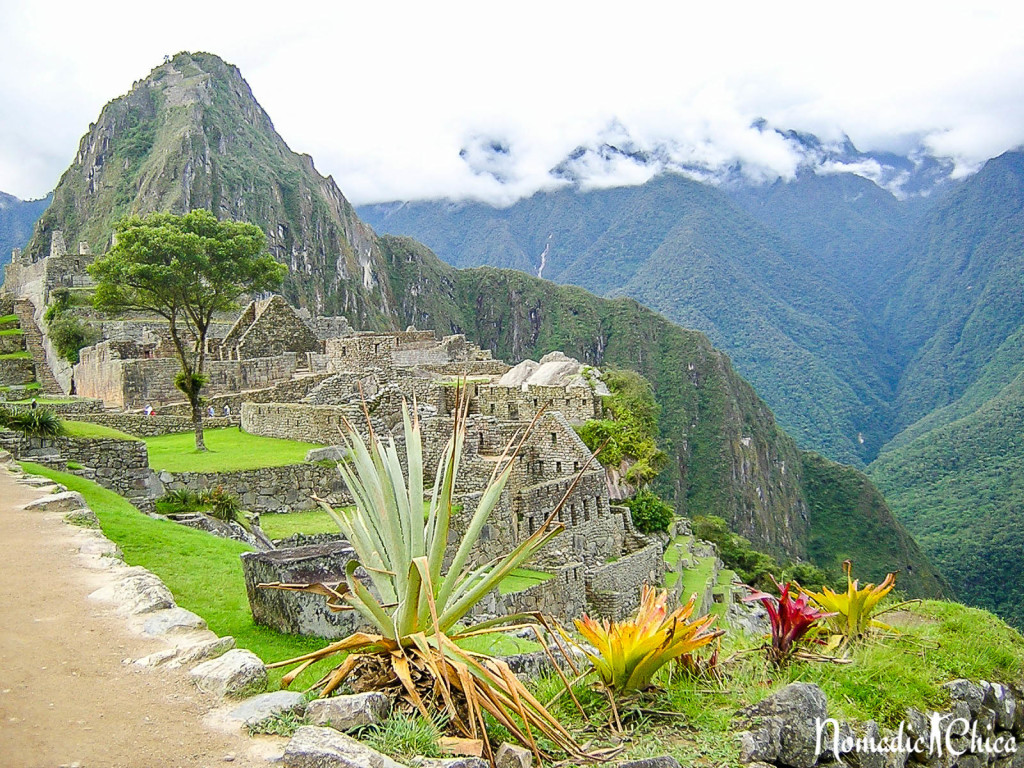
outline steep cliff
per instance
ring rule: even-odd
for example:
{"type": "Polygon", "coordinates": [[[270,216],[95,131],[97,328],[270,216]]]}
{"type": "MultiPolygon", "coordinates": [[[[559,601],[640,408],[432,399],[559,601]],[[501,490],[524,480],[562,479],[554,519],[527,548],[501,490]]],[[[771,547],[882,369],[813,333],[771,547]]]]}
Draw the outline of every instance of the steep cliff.
{"type": "Polygon", "coordinates": [[[180,212],[202,207],[213,211],[218,216],[253,222],[265,230],[272,255],[290,267],[284,291],[289,300],[322,314],[344,314],[359,328],[390,328],[395,309],[375,235],[357,216],[332,179],[318,174],[310,157],[293,153],[282,140],[237,68],[212,55],[182,53],[155,69],[127,94],[107,104],[82,140],[71,167],[63,175],[55,191],[53,203],[40,220],[26,251],[33,260],[48,253],[51,232],[61,229],[70,248],[85,240],[94,253],[106,251],[114,223],[125,215],[160,210],[180,212]]]}

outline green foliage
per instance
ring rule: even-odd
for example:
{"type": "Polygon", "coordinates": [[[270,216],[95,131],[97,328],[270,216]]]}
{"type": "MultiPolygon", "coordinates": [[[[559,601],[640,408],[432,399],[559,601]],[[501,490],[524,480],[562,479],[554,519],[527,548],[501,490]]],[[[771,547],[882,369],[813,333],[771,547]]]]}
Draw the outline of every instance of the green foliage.
{"type": "Polygon", "coordinates": [[[179,514],[195,512],[206,512],[212,517],[225,522],[239,522],[245,526],[246,522],[241,514],[242,506],[238,496],[227,491],[220,485],[214,488],[196,492],[186,488],[169,491],[154,502],[156,510],[162,514],[179,514]]]}
{"type": "Polygon", "coordinates": [[[73,420],[65,420],[63,424],[66,435],[70,437],[89,438],[102,438],[138,441],[138,438],[114,428],[103,425],[73,420]]]}
{"type": "Polygon", "coordinates": [[[778,572],[779,564],[771,555],[754,550],[747,539],[731,531],[725,520],[716,516],[697,516],[692,519],[692,530],[695,537],[715,544],[720,557],[727,568],[734,570],[742,581],[747,584],[767,588],[772,582],[772,574],[778,572]]]}
{"type": "Polygon", "coordinates": [[[298,715],[292,712],[281,712],[254,723],[246,723],[246,730],[250,736],[259,735],[270,735],[290,738],[298,728],[310,724],[309,718],[303,715],[298,715]]]}
{"type": "Polygon", "coordinates": [[[41,437],[48,438],[57,437],[65,433],[61,420],[51,408],[41,407],[21,409],[13,413],[8,420],[8,428],[31,437],[41,437]]]}
{"type": "Polygon", "coordinates": [[[636,528],[643,533],[650,533],[658,531],[667,531],[669,526],[675,518],[675,510],[654,493],[648,489],[642,489],[631,498],[621,502],[630,509],[633,522],[636,528]]]}
{"type": "Polygon", "coordinates": [[[157,470],[166,470],[172,472],[217,472],[255,469],[303,463],[309,450],[320,447],[316,444],[261,436],[243,432],[235,427],[204,430],[204,436],[208,451],[200,452],[195,450],[191,433],[171,434],[145,438],[151,467],[157,470]]]}
{"type": "Polygon", "coordinates": [[[59,355],[70,363],[76,365],[79,361],[79,353],[82,348],[96,343],[100,338],[100,334],[90,325],[72,316],[61,315],[48,322],[48,334],[49,338],[56,348],[59,355]]]}
{"type": "Polygon", "coordinates": [[[242,522],[241,514],[242,506],[238,496],[224,490],[222,486],[218,486],[213,489],[205,491],[201,497],[203,504],[209,506],[209,514],[215,518],[227,522],[242,522]]]}
{"type": "Polygon", "coordinates": [[[608,418],[590,420],[576,429],[580,437],[592,452],[603,446],[597,460],[604,466],[618,468],[625,464],[628,468],[623,479],[631,485],[645,486],[653,481],[668,462],[666,454],[657,448],[659,406],[655,400],[650,384],[638,373],[628,370],[611,370],[604,374],[603,379],[612,394],[602,399],[603,408],[608,418]]]}
{"type": "Polygon", "coordinates": [[[443,734],[442,730],[443,720],[436,721],[428,719],[417,713],[409,714],[395,713],[380,724],[359,729],[355,734],[358,739],[374,749],[397,759],[405,761],[417,756],[432,758],[444,757],[439,743],[443,734]]]}

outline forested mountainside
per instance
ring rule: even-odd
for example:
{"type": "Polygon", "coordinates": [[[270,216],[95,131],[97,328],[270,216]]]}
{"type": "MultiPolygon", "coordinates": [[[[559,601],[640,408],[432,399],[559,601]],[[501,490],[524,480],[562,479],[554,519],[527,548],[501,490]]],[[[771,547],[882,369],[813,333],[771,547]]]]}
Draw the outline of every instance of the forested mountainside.
{"type": "Polygon", "coordinates": [[[35,223],[50,204],[51,196],[36,200],[23,201],[12,195],[0,191],[0,265],[10,262],[12,250],[26,246],[32,233],[35,223]]]}
{"type": "Polygon", "coordinates": [[[1023,457],[1013,431],[1024,353],[1024,153],[1015,150],[993,159],[969,179],[933,185],[934,195],[900,199],[870,180],[853,174],[801,172],[796,179],[762,186],[731,184],[720,189],[666,174],[639,187],[587,191],[571,188],[538,194],[502,210],[481,204],[426,201],[365,207],[360,211],[377,229],[416,236],[462,267],[482,263],[516,266],[556,280],[581,284],[610,295],[630,294],[690,327],[703,329],[758,389],[799,444],[838,460],[871,462],[867,472],[885,490],[894,511],[949,576],[958,593],[1024,623],[1014,596],[997,587],[1022,566],[1024,492],[1012,472],[1023,457]]]}
{"type": "MultiPolygon", "coordinates": [[[[378,236],[357,217],[331,179],[317,174],[310,158],[291,154],[237,70],[211,54],[179,54],[104,109],[54,193],[54,203],[39,222],[29,248],[36,258],[45,254],[51,232],[62,229],[69,244],[85,239],[96,252],[108,242],[112,223],[126,213],[208,207],[218,215],[251,221],[266,231],[273,255],[290,267],[287,298],[320,313],[343,313],[359,328],[435,328],[442,333],[459,332],[511,362],[559,349],[596,365],[630,367],[649,377],[662,410],[662,443],[672,462],[660,485],[683,513],[721,515],[758,546],[782,557],[807,557],[813,529],[830,516],[847,515],[845,539],[822,557],[831,566],[838,551],[868,563],[879,548],[868,535],[874,520],[890,513],[874,508],[861,529],[862,506],[840,488],[830,497],[821,490],[833,480],[818,481],[811,491],[804,487],[804,456],[751,386],[734,371],[728,356],[716,350],[704,334],[686,330],[630,299],[602,299],[580,288],[562,286],[512,270],[452,268],[414,240],[378,236]]],[[[891,567],[905,570],[904,588],[917,595],[949,594],[948,588],[916,547],[899,545],[875,558],[880,567],[860,572],[877,580],[891,567]]],[[[803,303],[799,321],[820,326],[803,303]]],[[[885,525],[910,540],[890,514],[885,525]]],[[[786,289],[787,300],[799,301],[797,288],[786,289]]],[[[821,312],[838,319],[841,312],[821,307],[821,312]]],[[[712,215],[697,223],[704,232],[712,215]]]]}

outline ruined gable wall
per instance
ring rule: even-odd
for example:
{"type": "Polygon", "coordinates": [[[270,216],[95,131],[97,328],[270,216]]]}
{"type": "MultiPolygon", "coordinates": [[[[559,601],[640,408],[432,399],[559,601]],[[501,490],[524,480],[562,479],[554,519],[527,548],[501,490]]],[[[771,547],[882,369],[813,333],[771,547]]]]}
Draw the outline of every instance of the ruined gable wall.
{"type": "Polygon", "coordinates": [[[579,387],[567,388],[551,386],[529,386],[527,391],[508,387],[490,386],[480,386],[478,394],[477,411],[482,414],[510,420],[531,420],[544,405],[550,410],[562,413],[570,423],[580,424],[597,416],[597,403],[593,391],[588,387],[579,387]]]}
{"type": "Polygon", "coordinates": [[[273,356],[288,352],[302,353],[323,351],[323,344],[282,298],[275,295],[244,332],[238,342],[236,357],[242,359],[273,356]]]}

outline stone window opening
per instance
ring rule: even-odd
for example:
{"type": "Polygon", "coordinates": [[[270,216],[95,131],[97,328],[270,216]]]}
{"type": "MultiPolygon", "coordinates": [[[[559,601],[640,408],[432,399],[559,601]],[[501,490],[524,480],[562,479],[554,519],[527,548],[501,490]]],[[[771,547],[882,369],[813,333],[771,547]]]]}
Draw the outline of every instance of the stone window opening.
{"type": "Polygon", "coordinates": [[[561,461],[556,461],[556,474],[561,474],[562,470],[562,465],[561,461]]]}
{"type": "Polygon", "coordinates": [[[493,403],[490,403],[490,414],[491,416],[495,415],[495,403],[491,402],[493,403]]]}
{"type": "Polygon", "coordinates": [[[590,508],[588,502],[585,497],[583,500],[583,514],[585,522],[590,522],[591,518],[590,508]]]}
{"type": "Polygon", "coordinates": [[[535,467],[536,475],[543,475],[543,464],[544,464],[543,460],[537,460],[535,467]]]}
{"type": "Polygon", "coordinates": [[[341,351],[341,356],[343,357],[347,356],[347,348],[344,346],[342,346],[341,351]]]}
{"type": "Polygon", "coordinates": [[[484,435],[481,431],[478,436],[478,450],[482,452],[484,449],[484,435]]]}
{"type": "Polygon", "coordinates": [[[380,344],[375,342],[374,347],[374,354],[379,354],[380,348],[380,344]]]}
{"type": "Polygon", "coordinates": [[[551,434],[550,432],[551,444],[553,445],[557,445],[557,433],[553,432],[551,434]]]}

